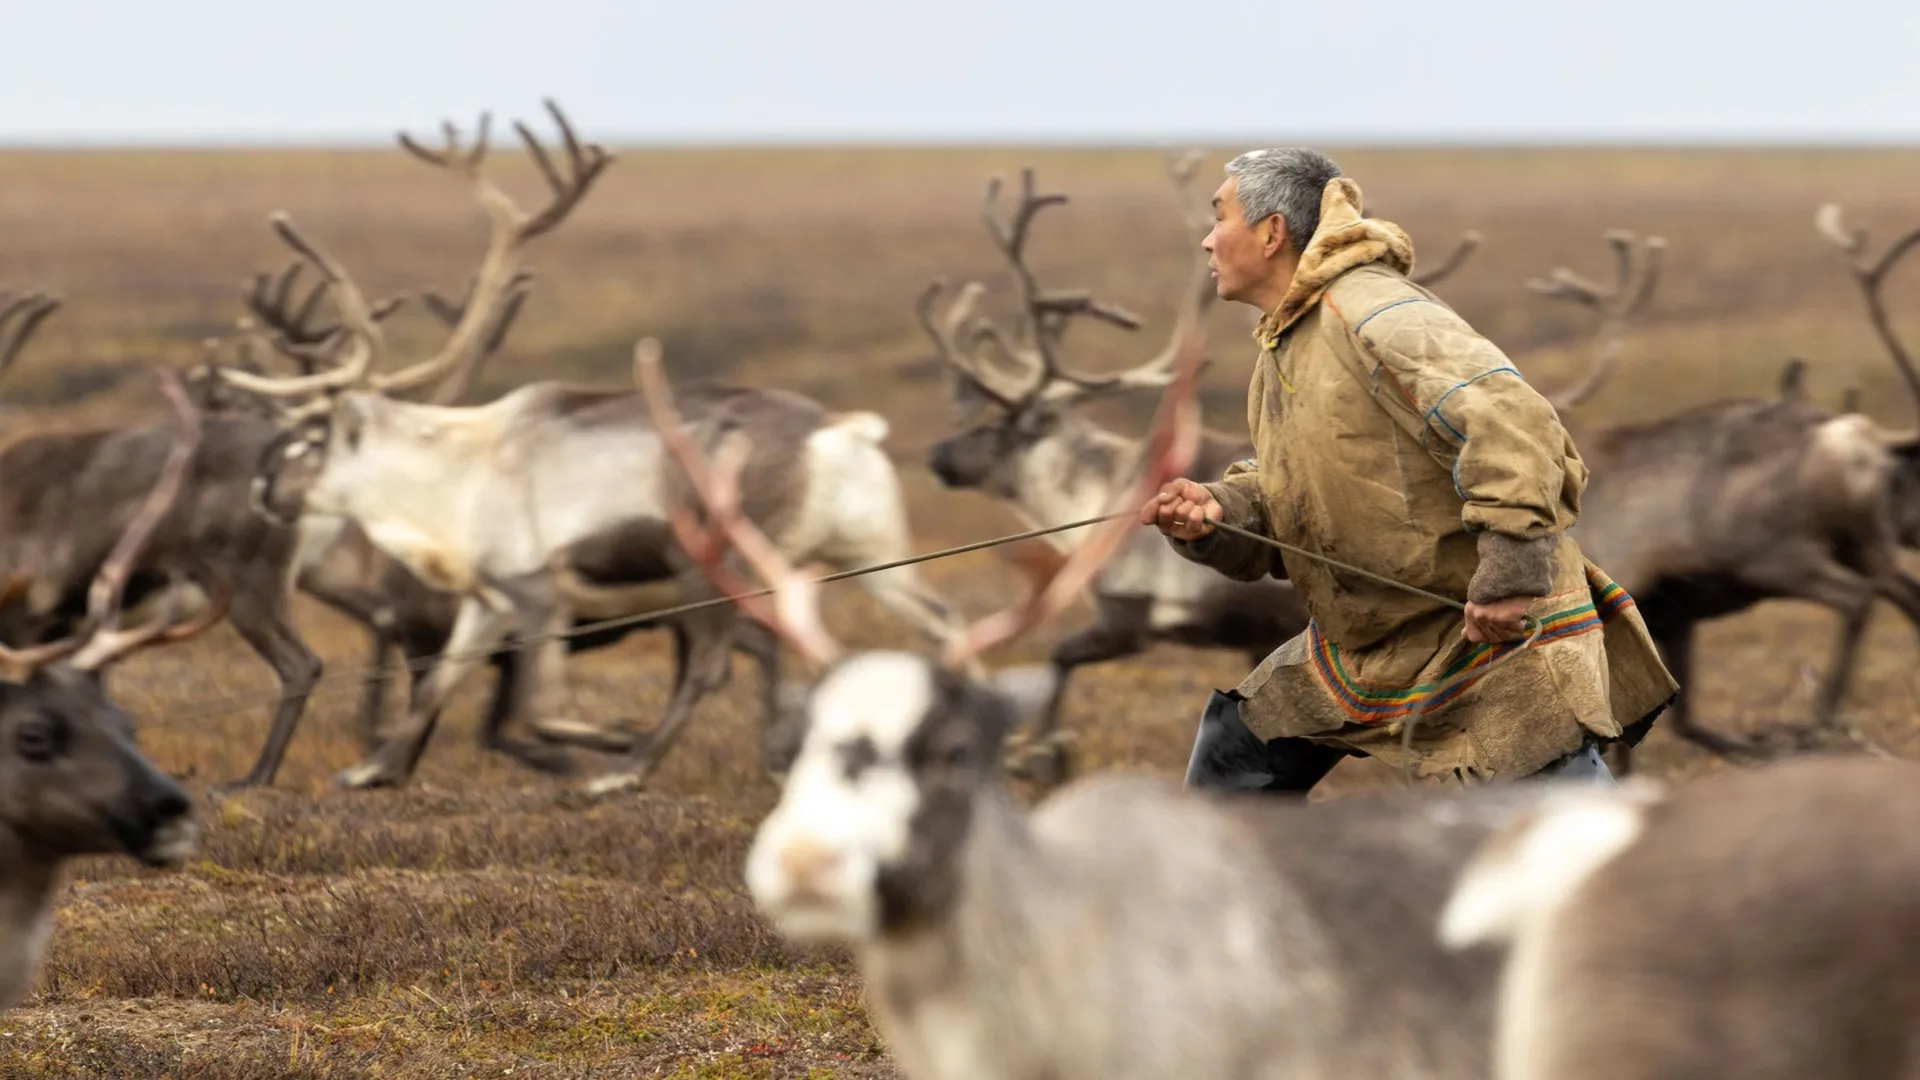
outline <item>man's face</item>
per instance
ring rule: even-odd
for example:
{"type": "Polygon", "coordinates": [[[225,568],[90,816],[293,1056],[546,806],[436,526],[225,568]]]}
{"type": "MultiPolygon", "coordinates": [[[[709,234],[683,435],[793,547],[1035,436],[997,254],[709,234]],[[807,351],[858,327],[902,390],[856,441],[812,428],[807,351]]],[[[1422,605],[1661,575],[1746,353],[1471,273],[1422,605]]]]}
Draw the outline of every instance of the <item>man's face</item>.
{"type": "Polygon", "coordinates": [[[1246,222],[1237,195],[1237,177],[1229,176],[1212,198],[1216,223],[1203,242],[1216,285],[1216,293],[1222,300],[1255,303],[1255,292],[1276,270],[1273,260],[1285,243],[1284,219],[1274,214],[1251,228],[1246,222]]]}

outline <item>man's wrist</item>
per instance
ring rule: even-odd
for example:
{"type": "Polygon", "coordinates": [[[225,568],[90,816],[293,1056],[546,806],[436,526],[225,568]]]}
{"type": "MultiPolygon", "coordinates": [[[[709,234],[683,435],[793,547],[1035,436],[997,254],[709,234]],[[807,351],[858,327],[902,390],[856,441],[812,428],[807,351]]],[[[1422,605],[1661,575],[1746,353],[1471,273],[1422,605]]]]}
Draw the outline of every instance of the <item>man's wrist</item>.
{"type": "Polygon", "coordinates": [[[1550,594],[1553,583],[1553,560],[1558,547],[1559,536],[1551,534],[1531,539],[1517,538],[1488,530],[1480,533],[1477,540],[1479,563],[1468,587],[1467,601],[1477,604],[1487,604],[1519,597],[1537,598],[1550,594]]]}

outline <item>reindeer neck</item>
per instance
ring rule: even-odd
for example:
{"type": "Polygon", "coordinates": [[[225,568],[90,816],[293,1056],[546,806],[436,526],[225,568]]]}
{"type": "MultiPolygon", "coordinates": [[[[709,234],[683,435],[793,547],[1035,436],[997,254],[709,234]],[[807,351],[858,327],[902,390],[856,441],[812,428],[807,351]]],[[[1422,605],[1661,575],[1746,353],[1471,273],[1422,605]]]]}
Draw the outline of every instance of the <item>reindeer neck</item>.
{"type": "MultiPolygon", "coordinates": [[[[1030,447],[1020,464],[1014,508],[1031,527],[1039,528],[1065,524],[1109,512],[1113,502],[1130,477],[1141,443],[1084,418],[1067,413],[1051,435],[1030,447]]],[[[1074,550],[1084,538],[1079,531],[1050,535],[1048,542],[1062,551],[1074,550]]]]}
{"type": "Polygon", "coordinates": [[[903,1061],[943,1064],[924,1073],[933,1076],[994,1074],[1002,1071],[994,1063],[1020,1061],[1024,1045],[1043,1045],[1044,1031],[1002,1046],[984,1046],[970,1034],[989,1029],[1003,1036],[1029,1025],[1046,1025],[1045,1010],[1032,1008],[1030,998],[1046,988],[1009,982],[1006,973],[1028,970],[1073,914],[1060,903],[1067,893],[1053,885],[1057,871],[1048,865],[1022,811],[1002,783],[993,780],[976,794],[968,838],[958,858],[960,879],[950,910],[922,927],[883,939],[860,950],[861,968],[876,1009],[876,1018],[891,1044],[901,1046],[903,1061]],[[973,1068],[951,1071],[960,1059],[971,1060],[973,1068]]]}
{"type": "Polygon", "coordinates": [[[34,985],[41,956],[53,926],[53,899],[58,885],[58,862],[30,851],[10,832],[0,833],[0,1008],[8,1007],[25,996],[34,985]]]}

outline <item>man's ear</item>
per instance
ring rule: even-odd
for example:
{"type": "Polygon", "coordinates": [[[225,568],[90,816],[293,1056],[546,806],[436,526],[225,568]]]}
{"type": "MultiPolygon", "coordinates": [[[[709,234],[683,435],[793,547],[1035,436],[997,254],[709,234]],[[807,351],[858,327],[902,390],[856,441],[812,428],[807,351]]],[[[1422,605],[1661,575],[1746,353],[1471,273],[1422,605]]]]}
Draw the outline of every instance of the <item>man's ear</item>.
{"type": "Polygon", "coordinates": [[[1286,247],[1288,240],[1284,216],[1277,214],[1271,214],[1261,221],[1257,227],[1263,256],[1268,259],[1276,258],[1286,247]]]}

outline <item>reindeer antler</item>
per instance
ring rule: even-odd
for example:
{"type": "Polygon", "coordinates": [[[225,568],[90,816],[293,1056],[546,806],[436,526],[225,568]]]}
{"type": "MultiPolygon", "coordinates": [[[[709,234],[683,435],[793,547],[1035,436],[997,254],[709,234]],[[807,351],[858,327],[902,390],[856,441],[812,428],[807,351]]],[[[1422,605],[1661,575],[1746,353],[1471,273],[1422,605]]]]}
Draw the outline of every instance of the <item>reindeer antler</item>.
{"type": "Polygon", "coordinates": [[[1436,266],[1429,270],[1413,274],[1409,280],[1424,287],[1435,285],[1454,273],[1466,262],[1482,243],[1483,237],[1477,230],[1467,230],[1452,251],[1436,266]]]}
{"type": "Polygon", "coordinates": [[[164,367],[159,372],[163,391],[180,423],[154,489],[103,562],[88,592],[88,610],[78,630],[66,639],[21,650],[0,647],[0,659],[30,669],[72,656],[72,665],[88,671],[161,636],[183,637],[203,629],[224,614],[226,594],[209,606],[208,614],[191,626],[177,628],[170,625],[176,597],[170,596],[166,614],[145,627],[122,631],[118,625],[125,586],[145,546],[178,497],[188,467],[201,439],[201,419],[177,373],[164,367]]]}
{"type": "Polygon", "coordinates": [[[701,566],[717,586],[805,656],[823,666],[831,664],[843,651],[818,618],[818,583],[801,575],[740,509],[738,479],[751,451],[747,436],[736,434],[720,447],[718,468],[710,473],[673,404],[671,392],[660,370],[662,348],[656,338],[645,338],[635,346],[635,375],[662,441],[684,469],[692,489],[707,508],[709,521],[704,530],[684,507],[676,506],[669,519],[684,550],[701,566]],[[724,558],[729,545],[738,550],[772,590],[776,601],[770,607],[759,594],[725,565],[724,558]]]}
{"type": "MultiPolygon", "coordinates": [[[[348,331],[340,322],[316,326],[315,322],[320,305],[330,292],[324,271],[302,300],[296,302],[293,295],[303,269],[316,265],[303,257],[291,260],[277,276],[258,271],[249,280],[243,298],[244,306],[265,330],[259,335],[299,365],[302,375],[312,375],[324,364],[331,363],[334,351],[348,331]]],[[[384,320],[402,307],[409,297],[403,292],[371,305],[368,313],[375,323],[384,320]]]]}
{"type": "Polygon", "coordinates": [[[21,350],[43,321],[61,306],[62,300],[42,293],[32,292],[16,295],[10,290],[0,289],[0,379],[4,379],[21,350]]]}
{"type": "MultiPolygon", "coordinates": [[[[918,319],[949,365],[1001,407],[1013,412],[1033,401],[1061,402],[1097,394],[1144,388],[1163,388],[1170,382],[1179,342],[1194,331],[1216,294],[1211,282],[1206,252],[1198,247],[1181,301],[1180,314],[1166,347],[1145,362],[1111,375],[1096,376],[1067,370],[1059,364],[1054,349],[1071,315],[1090,314],[1131,330],[1140,326],[1139,316],[1095,299],[1085,290],[1042,292],[1024,258],[1033,220],[1041,209],[1066,202],[1065,194],[1035,194],[1032,168],[1023,170],[1020,202],[1004,221],[993,209],[1002,182],[997,176],[989,181],[982,211],[992,237],[1013,268],[1024,300],[1026,335],[1012,340],[975,308],[984,286],[969,281],[955,300],[942,323],[936,323],[931,308],[947,284],[939,279],[923,291],[916,304],[918,319]]],[[[1166,168],[1184,208],[1191,200],[1190,187],[1202,154],[1195,150],[1167,161],[1166,168]]],[[[1183,211],[1183,219],[1197,229],[1199,218],[1183,211]]]]}
{"type": "Polygon", "coordinates": [[[436,355],[393,372],[369,375],[372,364],[386,349],[370,307],[340,265],[295,230],[284,211],[274,214],[275,229],[285,241],[320,271],[334,294],[345,331],[355,340],[350,358],[331,371],[289,379],[269,379],[232,373],[226,377],[238,388],[268,397],[302,397],[362,384],[379,393],[398,393],[434,385],[431,402],[445,405],[460,395],[477,366],[497,347],[516,313],[532,278],[517,265],[523,245],[552,229],[572,212],[613,158],[597,144],[581,144],[553,100],[543,102],[558,124],[567,148],[569,169],[564,177],[524,122],[515,125],[552,192],[545,207],[525,212],[484,173],[491,114],[483,114],[472,146],[464,145],[454,124],[444,123],[445,147],[434,152],[403,132],[397,138],[408,154],[467,181],[491,221],[489,244],[461,304],[436,303],[436,314],[458,313],[447,339],[436,355]]]}
{"type": "Polygon", "coordinates": [[[1142,471],[1116,517],[1100,524],[1039,588],[1035,588],[1023,602],[974,624],[946,648],[941,663],[956,668],[1048,619],[1071,604],[1085,586],[1119,548],[1129,530],[1141,527],[1131,512],[1144,504],[1168,481],[1186,472],[1197,452],[1201,436],[1195,388],[1203,360],[1203,340],[1191,325],[1175,350],[1175,362],[1145,444],[1142,471]]]}
{"type": "Polygon", "coordinates": [[[1920,227],[1911,230],[1897,239],[1876,259],[1867,258],[1865,250],[1869,235],[1864,228],[1848,230],[1844,227],[1841,205],[1827,202],[1818,209],[1815,220],[1817,230],[1840,251],[1848,268],[1863,291],[1872,325],[1906,382],[1918,408],[1920,404],[1920,374],[1911,355],[1894,330],[1882,293],[1884,281],[1891,270],[1920,240],[1920,227]]]}
{"type": "Polygon", "coordinates": [[[1548,397],[1556,409],[1563,410],[1578,406],[1590,398],[1611,375],[1617,365],[1622,347],[1626,321],[1644,309],[1650,300],[1661,269],[1666,243],[1662,236],[1650,236],[1643,242],[1644,257],[1636,263],[1634,248],[1635,235],[1631,231],[1615,229],[1604,234],[1615,255],[1616,283],[1611,289],[1603,288],[1564,266],[1555,268],[1546,279],[1530,279],[1526,286],[1538,295],[1572,302],[1591,308],[1599,314],[1595,358],[1585,378],[1571,387],[1548,397]]]}

